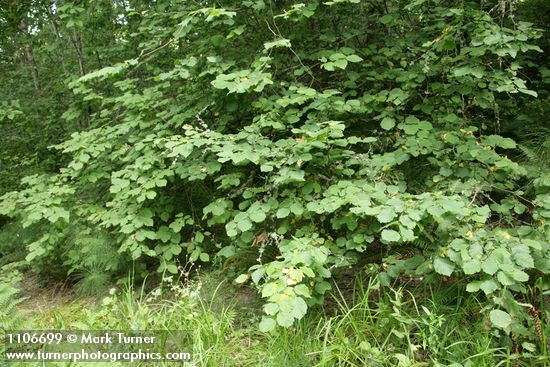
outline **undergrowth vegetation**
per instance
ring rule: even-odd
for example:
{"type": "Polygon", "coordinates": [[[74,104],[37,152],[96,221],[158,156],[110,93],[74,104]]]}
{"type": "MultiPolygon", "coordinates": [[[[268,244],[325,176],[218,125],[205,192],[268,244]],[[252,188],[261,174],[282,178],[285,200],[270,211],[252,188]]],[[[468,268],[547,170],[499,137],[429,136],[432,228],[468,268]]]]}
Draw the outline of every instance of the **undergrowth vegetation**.
{"type": "Polygon", "coordinates": [[[134,287],[131,276],[127,278],[121,286],[114,288],[95,307],[89,298],[74,301],[31,316],[26,325],[37,329],[130,330],[180,330],[183,326],[192,339],[192,363],[196,366],[294,366],[298,367],[361,366],[383,367],[442,366],[462,367],[527,366],[546,366],[550,360],[545,340],[523,343],[521,353],[513,353],[513,344],[510,339],[498,341],[488,319],[480,312],[484,306],[482,301],[463,293],[455,286],[443,286],[431,289],[417,284],[394,289],[383,288],[377,276],[366,278],[357,276],[347,290],[336,288],[329,296],[329,301],[324,308],[315,309],[290,328],[283,328],[267,334],[258,332],[256,324],[260,316],[249,307],[252,294],[249,290],[229,285],[221,274],[205,273],[196,275],[185,281],[172,277],[165,278],[158,287],[147,290],[144,285],[134,287]],[[539,347],[542,353],[534,353],[539,347]]]}
{"type": "Polygon", "coordinates": [[[83,296],[100,294],[131,272],[132,284],[155,278],[163,295],[167,275],[180,276],[182,263],[201,267],[201,273],[223,270],[227,284],[255,290],[260,298],[244,321],[230,308],[212,309],[213,303],[196,295],[193,286],[177,289],[165,300],[127,285],[120,298],[109,297],[101,310],[82,311],[80,325],[131,329],[188,325],[193,331],[198,365],[383,366],[442,366],[543,365],[548,362],[550,264],[549,69],[548,65],[550,6],[543,0],[415,0],[253,1],[190,2],[181,0],[133,1],[59,1],[16,2],[0,5],[0,77],[7,87],[0,91],[0,165],[6,173],[0,182],[0,264],[35,273],[43,284],[63,281],[83,296]],[[359,273],[351,295],[338,291],[359,273]]]}

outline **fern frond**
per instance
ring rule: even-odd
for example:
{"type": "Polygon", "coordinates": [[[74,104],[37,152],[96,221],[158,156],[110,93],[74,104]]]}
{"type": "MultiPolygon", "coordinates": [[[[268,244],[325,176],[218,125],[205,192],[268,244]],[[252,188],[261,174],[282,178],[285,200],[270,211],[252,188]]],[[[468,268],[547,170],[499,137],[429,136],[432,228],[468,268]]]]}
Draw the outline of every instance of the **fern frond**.
{"type": "Polygon", "coordinates": [[[0,283],[0,331],[16,330],[21,329],[24,325],[25,313],[18,311],[16,307],[26,299],[24,298],[17,297],[18,290],[9,285],[4,283],[0,283]]]}
{"type": "Polygon", "coordinates": [[[521,152],[524,157],[528,160],[534,161],[538,160],[538,155],[533,149],[528,146],[524,144],[518,144],[518,148],[521,152]]]}

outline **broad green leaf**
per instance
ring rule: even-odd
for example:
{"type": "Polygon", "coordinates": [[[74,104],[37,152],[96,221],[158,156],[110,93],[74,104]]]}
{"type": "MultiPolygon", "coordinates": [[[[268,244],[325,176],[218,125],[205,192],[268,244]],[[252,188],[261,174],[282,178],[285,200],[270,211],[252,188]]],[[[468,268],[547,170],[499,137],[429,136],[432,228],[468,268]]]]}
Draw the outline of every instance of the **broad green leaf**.
{"type": "Polygon", "coordinates": [[[264,212],[258,209],[249,213],[249,218],[254,222],[258,223],[263,222],[266,218],[266,216],[264,212]]]}
{"type": "Polygon", "coordinates": [[[355,63],[363,61],[363,60],[360,56],[354,54],[346,56],[346,60],[350,62],[355,63]]]}
{"type": "Polygon", "coordinates": [[[456,265],[446,258],[436,257],[434,260],[433,265],[436,272],[445,276],[450,276],[454,270],[456,265]]]}
{"type": "Polygon", "coordinates": [[[395,242],[399,241],[401,237],[399,233],[393,230],[390,230],[386,229],[381,232],[381,239],[387,242],[395,242]]]}
{"type": "Polygon", "coordinates": [[[303,213],[303,208],[301,204],[296,202],[294,203],[292,203],[290,207],[290,211],[297,215],[302,215],[303,213]]]}
{"type": "Polygon", "coordinates": [[[396,214],[393,208],[391,207],[385,207],[376,217],[380,223],[388,223],[392,221],[396,216],[396,214]]]}
{"type": "Polygon", "coordinates": [[[264,307],[264,312],[268,315],[274,315],[279,311],[279,307],[277,304],[273,303],[267,303],[264,307]]]}
{"type": "Polygon", "coordinates": [[[235,281],[237,282],[235,283],[242,283],[246,282],[249,278],[250,277],[246,274],[242,274],[238,276],[235,281]]]}
{"type": "Polygon", "coordinates": [[[249,230],[252,228],[252,224],[248,219],[244,218],[245,219],[241,219],[238,223],[237,221],[237,226],[240,230],[244,232],[249,230]]]}
{"type": "Polygon", "coordinates": [[[276,327],[276,323],[275,320],[269,317],[262,317],[262,319],[259,325],[259,330],[262,332],[266,333],[271,331],[276,327]]]}
{"type": "Polygon", "coordinates": [[[390,130],[395,127],[395,121],[393,118],[389,117],[385,117],[381,122],[381,127],[385,130],[390,130]]]}
{"type": "Polygon", "coordinates": [[[208,254],[203,252],[204,253],[201,253],[199,257],[201,261],[206,262],[208,262],[210,258],[208,254]]]}
{"type": "Polygon", "coordinates": [[[306,314],[308,308],[306,303],[301,297],[297,297],[292,301],[293,305],[293,309],[292,314],[294,318],[299,320],[300,319],[306,314]]]}
{"type": "Polygon", "coordinates": [[[512,319],[510,315],[506,312],[499,310],[492,310],[489,315],[490,317],[491,323],[496,327],[501,329],[505,329],[509,327],[512,323],[512,319]]]}
{"type": "Polygon", "coordinates": [[[229,245],[231,246],[226,246],[219,250],[217,254],[219,256],[228,257],[226,258],[233,256],[236,252],[235,246],[229,245]]]}
{"type": "Polygon", "coordinates": [[[491,253],[482,263],[482,268],[484,272],[490,275],[494,275],[499,269],[499,261],[497,255],[493,253],[491,253]]]}
{"type": "Polygon", "coordinates": [[[289,48],[291,47],[291,43],[290,40],[283,38],[273,41],[264,43],[264,48],[265,50],[269,50],[275,47],[282,47],[289,48]]]}
{"type": "Polygon", "coordinates": [[[464,273],[468,275],[477,273],[481,271],[481,262],[476,259],[472,259],[467,261],[463,263],[463,269],[464,273]]]}
{"type": "Polygon", "coordinates": [[[277,219],[278,218],[283,218],[287,217],[290,213],[290,210],[287,208],[279,208],[276,214],[277,219]]]}
{"type": "Polygon", "coordinates": [[[291,327],[294,321],[294,318],[290,313],[279,311],[276,318],[277,324],[283,327],[291,327]]]}
{"type": "Polygon", "coordinates": [[[333,62],[333,64],[334,66],[339,68],[342,69],[346,69],[347,65],[348,65],[348,61],[345,59],[340,59],[333,62]]]}
{"type": "Polygon", "coordinates": [[[277,292],[279,288],[276,283],[273,282],[265,284],[262,288],[262,297],[266,298],[271,296],[277,292]]]}

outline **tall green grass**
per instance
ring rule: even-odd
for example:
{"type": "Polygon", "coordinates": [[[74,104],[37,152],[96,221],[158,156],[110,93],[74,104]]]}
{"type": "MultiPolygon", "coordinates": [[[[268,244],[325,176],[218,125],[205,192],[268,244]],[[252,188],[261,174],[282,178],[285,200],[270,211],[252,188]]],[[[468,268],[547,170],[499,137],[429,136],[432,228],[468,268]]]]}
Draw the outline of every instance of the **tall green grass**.
{"type": "Polygon", "coordinates": [[[550,357],[540,344],[530,343],[520,348],[520,354],[514,354],[514,347],[510,339],[491,330],[482,313],[482,303],[468,294],[462,294],[451,285],[443,285],[437,289],[411,288],[381,288],[376,277],[368,279],[357,278],[352,290],[341,290],[335,285],[331,302],[309,314],[295,326],[265,334],[259,332],[256,326],[260,316],[249,304],[253,302],[244,290],[206,274],[184,283],[167,279],[159,286],[149,291],[142,285],[135,288],[130,277],[124,285],[107,296],[97,308],[69,307],[56,313],[56,318],[42,317],[38,323],[40,327],[134,330],[187,330],[192,337],[192,365],[199,367],[244,366],[281,367],[352,367],[357,366],[380,367],[411,367],[430,366],[441,367],[550,366],[550,357]]]}

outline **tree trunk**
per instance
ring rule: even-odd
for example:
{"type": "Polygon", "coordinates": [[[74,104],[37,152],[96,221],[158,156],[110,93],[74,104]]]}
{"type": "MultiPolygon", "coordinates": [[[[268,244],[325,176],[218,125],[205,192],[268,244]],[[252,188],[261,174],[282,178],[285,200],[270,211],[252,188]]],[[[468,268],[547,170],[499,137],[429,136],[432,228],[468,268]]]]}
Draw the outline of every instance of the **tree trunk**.
{"type": "Polygon", "coordinates": [[[80,73],[83,77],[86,73],[84,56],[83,51],[82,39],[81,38],[78,34],[76,29],[73,29],[73,31],[70,37],[76,51],[79,65],[80,73]]]}
{"type": "Polygon", "coordinates": [[[62,45],[62,39],[56,20],[52,11],[49,4],[46,4],[45,7],[51,25],[55,36],[61,46],[60,55],[60,59],[63,72],[64,75],[67,76],[69,75],[67,71],[65,59],[65,50],[63,46],[62,45]]]}
{"type": "Polygon", "coordinates": [[[21,31],[25,35],[27,39],[23,47],[27,64],[30,68],[30,72],[33,82],[34,87],[36,91],[40,91],[40,85],[38,71],[36,62],[32,46],[30,39],[30,36],[28,32],[28,26],[26,21],[27,20],[23,18],[20,23],[19,27],[21,31]]]}

